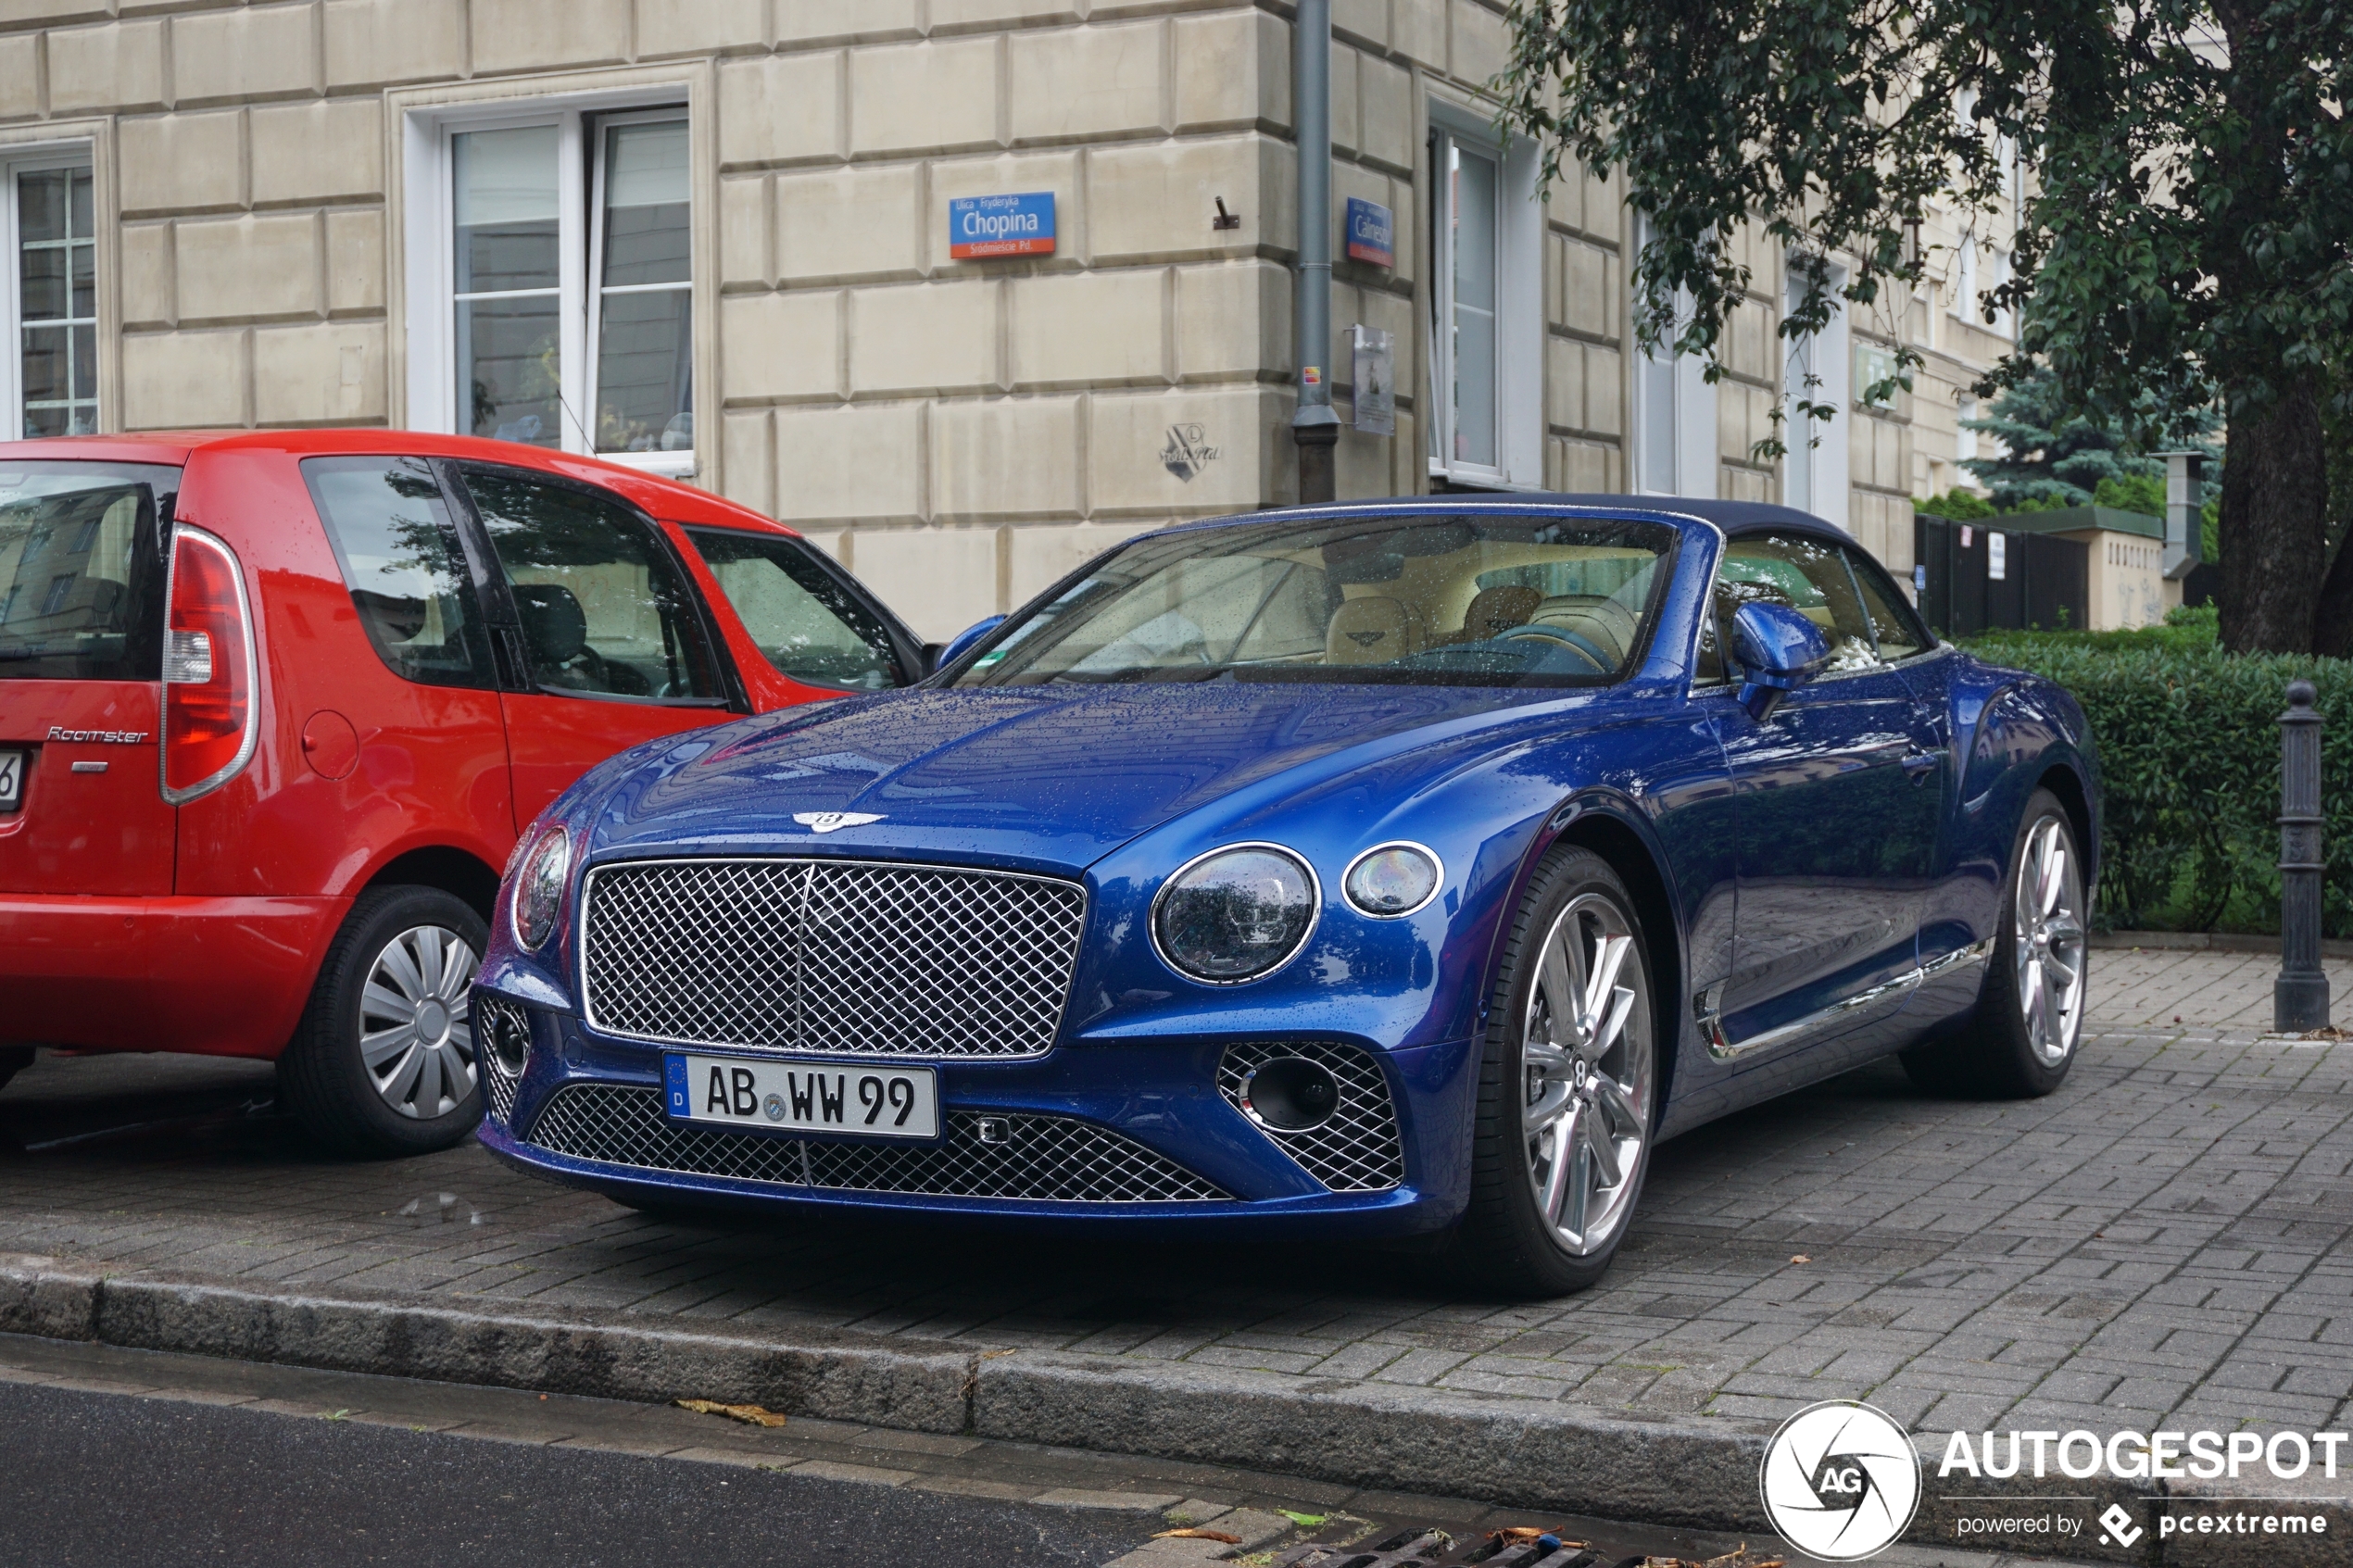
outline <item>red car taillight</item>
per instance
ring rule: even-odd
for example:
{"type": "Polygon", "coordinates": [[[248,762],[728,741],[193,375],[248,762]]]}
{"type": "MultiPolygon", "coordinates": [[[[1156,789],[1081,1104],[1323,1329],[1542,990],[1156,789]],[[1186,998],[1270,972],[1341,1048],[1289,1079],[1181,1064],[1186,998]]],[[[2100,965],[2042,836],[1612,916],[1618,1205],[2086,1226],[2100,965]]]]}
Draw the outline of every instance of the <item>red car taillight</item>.
{"type": "Polygon", "coordinates": [[[174,805],[193,799],[231,780],[250,759],[258,739],[258,711],[254,698],[255,651],[251,618],[242,571],[234,554],[219,538],[183,525],[175,530],[169,582],[169,608],[163,673],[165,695],[162,731],[162,795],[174,805]]]}

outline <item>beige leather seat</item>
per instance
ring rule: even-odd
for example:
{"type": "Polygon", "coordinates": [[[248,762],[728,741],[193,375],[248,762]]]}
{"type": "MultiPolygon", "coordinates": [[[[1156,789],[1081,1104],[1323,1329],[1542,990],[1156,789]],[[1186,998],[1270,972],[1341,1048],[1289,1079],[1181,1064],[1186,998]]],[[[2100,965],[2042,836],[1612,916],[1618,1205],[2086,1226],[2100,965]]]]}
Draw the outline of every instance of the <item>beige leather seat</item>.
{"type": "Polygon", "coordinates": [[[1531,624],[1554,626],[1575,633],[1608,657],[1613,664],[1622,664],[1639,625],[1635,614],[1612,600],[1594,596],[1563,596],[1544,600],[1530,620],[1531,624]]]}
{"type": "Polygon", "coordinates": [[[1421,650],[1417,624],[1401,602],[1386,596],[1346,600],[1335,612],[1327,629],[1327,665],[1355,665],[1387,663],[1421,650]]]}
{"type": "Polygon", "coordinates": [[[1542,594],[1535,588],[1515,585],[1504,585],[1480,590],[1473,598],[1466,614],[1462,630],[1431,638],[1431,646],[1445,646],[1487,640],[1516,626],[1526,624],[1542,602],[1542,594]]]}

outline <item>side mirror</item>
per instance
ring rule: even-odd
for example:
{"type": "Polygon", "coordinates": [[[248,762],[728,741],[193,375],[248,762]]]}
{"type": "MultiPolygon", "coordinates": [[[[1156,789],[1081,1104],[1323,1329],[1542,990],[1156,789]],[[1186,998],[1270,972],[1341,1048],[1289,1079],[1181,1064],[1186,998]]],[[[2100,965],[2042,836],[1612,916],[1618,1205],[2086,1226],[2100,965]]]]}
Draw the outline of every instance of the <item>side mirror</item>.
{"type": "Polygon", "coordinates": [[[937,650],[930,663],[930,672],[935,672],[958,659],[975,644],[1003,622],[1006,618],[1000,614],[985,619],[967,628],[937,650]]]}
{"type": "Polygon", "coordinates": [[[1735,655],[1746,671],[1739,700],[1759,723],[1768,719],[1780,699],[1813,677],[1831,656],[1829,646],[1820,630],[1801,612],[1787,605],[1753,602],[1740,606],[1733,618],[1735,655]]]}

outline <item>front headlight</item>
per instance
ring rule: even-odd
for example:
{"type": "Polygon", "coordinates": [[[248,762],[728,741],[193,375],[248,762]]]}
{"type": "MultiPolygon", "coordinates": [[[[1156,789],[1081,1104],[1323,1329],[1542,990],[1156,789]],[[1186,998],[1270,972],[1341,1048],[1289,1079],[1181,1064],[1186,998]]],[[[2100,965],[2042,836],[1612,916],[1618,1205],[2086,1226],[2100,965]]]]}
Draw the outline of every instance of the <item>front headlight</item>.
{"type": "Polygon", "coordinates": [[[1189,976],[1212,983],[1231,984],[1252,979],[1278,968],[1302,947],[1315,922],[1321,895],[1313,871],[1302,858],[1277,846],[1248,843],[1214,851],[1187,864],[1172,876],[1156,899],[1151,922],[1155,944],[1165,962],[1189,976]]]}
{"type": "Polygon", "coordinates": [[[549,829],[528,854],[516,879],[513,894],[512,922],[516,936],[526,948],[536,949],[544,945],[554,929],[569,873],[572,849],[568,833],[561,825],[549,829]]]}

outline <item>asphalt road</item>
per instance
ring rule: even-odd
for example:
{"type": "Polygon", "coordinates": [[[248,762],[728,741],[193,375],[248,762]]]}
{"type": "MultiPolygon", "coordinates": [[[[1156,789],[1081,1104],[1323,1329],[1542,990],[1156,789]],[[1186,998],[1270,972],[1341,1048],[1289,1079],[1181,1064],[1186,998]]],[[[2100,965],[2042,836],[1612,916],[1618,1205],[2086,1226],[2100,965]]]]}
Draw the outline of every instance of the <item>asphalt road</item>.
{"type": "Polygon", "coordinates": [[[1103,1564],[1166,1527],[1157,1515],[1054,1508],[573,1449],[510,1443],[65,1388],[0,1384],[0,1561],[54,1565],[307,1564],[616,1568],[671,1562],[707,1568],[831,1562],[981,1568],[1017,1564],[1103,1564]]]}

